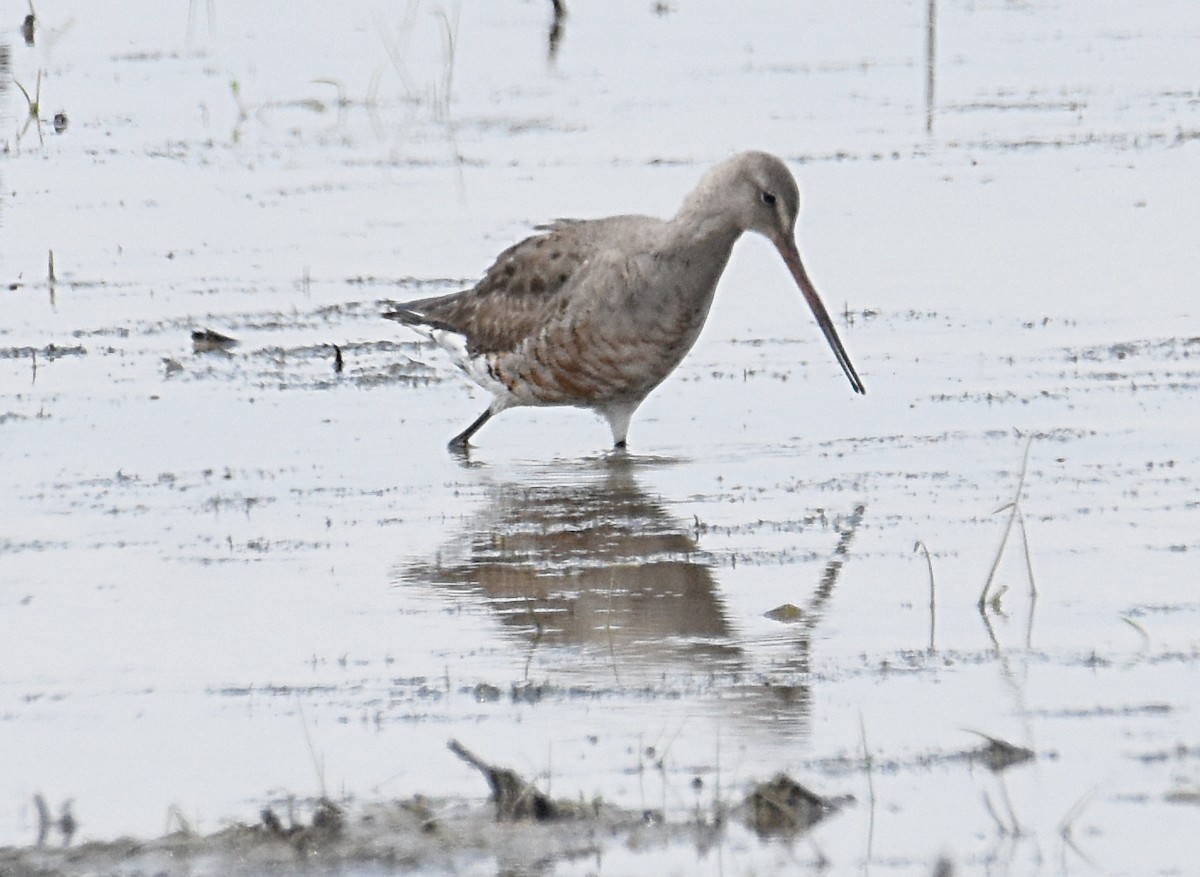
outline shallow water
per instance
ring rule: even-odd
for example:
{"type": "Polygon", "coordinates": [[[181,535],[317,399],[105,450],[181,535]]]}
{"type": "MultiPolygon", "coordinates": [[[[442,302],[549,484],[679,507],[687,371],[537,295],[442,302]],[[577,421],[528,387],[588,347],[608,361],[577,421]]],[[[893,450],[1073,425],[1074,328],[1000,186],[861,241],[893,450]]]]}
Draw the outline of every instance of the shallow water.
{"type": "Polygon", "coordinates": [[[783,769],[825,795],[854,795],[857,802],[790,845],[729,833],[714,851],[687,844],[558,866],[556,873],[773,873],[823,858],[840,871],[925,875],[942,854],[968,872],[1181,873],[1195,860],[1200,512],[1200,334],[1195,303],[1200,209],[1192,193],[1200,131],[1195,65],[1200,16],[1193,4],[938,4],[933,103],[927,101],[927,5],[737,4],[572,4],[555,57],[547,58],[550,11],[540,3],[344,7],[335,18],[278,4],[130,5],[126,17],[78,3],[40,9],[34,47],[7,31],[12,78],[29,89],[41,70],[41,138],[16,87],[3,91],[0,236],[4,318],[0,327],[0,776],[0,845],[34,840],[33,794],[73,801],[82,840],[161,834],[173,804],[201,831],[256,817],[264,801],[326,792],[365,801],[422,793],[483,798],[480,776],[444,749],[451,736],[553,791],[689,819],[783,769]],[[442,448],[486,403],[438,353],[379,316],[387,302],[459,288],[533,224],[559,215],[668,214],[709,164],[752,145],[786,157],[805,192],[799,245],[869,392],[853,396],[768,244],[739,243],[698,347],[634,417],[629,457],[608,455],[608,427],[588,412],[515,410],[487,425],[467,466],[442,448]],[[1035,599],[1018,530],[997,572],[1000,612],[974,608],[996,554],[1030,440],[1021,500],[1035,599]],[[956,756],[980,744],[976,731],[1034,749],[1038,759],[997,776],[956,756]],[[208,327],[239,340],[229,351],[194,352],[189,332],[208,327]],[[928,546],[937,590],[932,632],[927,565],[915,542],[928,546]],[[787,602],[803,610],[793,624],[763,615],[787,602]],[[71,123],[56,135],[48,117],[62,109],[71,123]]]}

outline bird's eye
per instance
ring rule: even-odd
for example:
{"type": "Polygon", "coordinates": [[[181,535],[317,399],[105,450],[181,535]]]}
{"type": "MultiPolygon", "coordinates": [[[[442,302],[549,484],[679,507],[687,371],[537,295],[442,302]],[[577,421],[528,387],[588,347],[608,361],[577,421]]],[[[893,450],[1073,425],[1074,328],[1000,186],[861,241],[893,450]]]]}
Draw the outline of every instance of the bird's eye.
{"type": "Polygon", "coordinates": [[[772,193],[767,191],[763,191],[761,197],[764,204],[773,207],[776,203],[776,196],[772,193]]]}

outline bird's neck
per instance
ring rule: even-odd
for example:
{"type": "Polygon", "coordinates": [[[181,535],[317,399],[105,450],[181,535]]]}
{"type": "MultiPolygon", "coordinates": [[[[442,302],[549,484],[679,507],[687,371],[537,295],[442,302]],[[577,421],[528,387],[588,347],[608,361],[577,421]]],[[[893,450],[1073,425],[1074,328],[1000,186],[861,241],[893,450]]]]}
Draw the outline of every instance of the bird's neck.
{"type": "Polygon", "coordinates": [[[706,200],[695,195],[687,200],[676,215],[666,223],[666,250],[695,258],[713,260],[718,275],[727,261],[734,245],[745,229],[724,214],[710,210],[706,200]]]}

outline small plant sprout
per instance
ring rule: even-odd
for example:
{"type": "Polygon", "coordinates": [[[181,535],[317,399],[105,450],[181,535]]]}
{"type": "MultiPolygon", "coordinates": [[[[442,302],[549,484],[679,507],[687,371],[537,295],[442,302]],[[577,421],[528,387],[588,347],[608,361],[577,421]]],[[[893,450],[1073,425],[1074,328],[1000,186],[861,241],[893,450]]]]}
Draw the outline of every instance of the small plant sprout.
{"type": "Polygon", "coordinates": [[[17,138],[18,142],[27,132],[31,124],[37,131],[40,144],[45,145],[41,130],[40,105],[40,98],[42,78],[42,71],[38,70],[35,91],[32,98],[23,85],[15,79],[13,81],[27,101],[28,109],[28,115],[20,133],[17,138]]]}
{"type": "Polygon", "coordinates": [[[238,116],[233,130],[232,139],[235,144],[240,141],[242,127],[249,117],[248,110],[242,99],[240,83],[235,79],[230,81],[230,90],[236,104],[238,112],[238,116]]]}
{"type": "Polygon", "coordinates": [[[1022,466],[1016,490],[1012,500],[999,508],[996,513],[1009,511],[1009,515],[993,562],[977,604],[979,610],[982,614],[990,604],[995,611],[999,604],[999,599],[1003,592],[991,598],[990,592],[1014,523],[1019,522],[1025,549],[1026,566],[1030,584],[1031,596],[1036,597],[1037,591],[1032,572],[1032,568],[1022,510],[1020,506],[1020,500],[1024,487],[1032,443],[1032,435],[1026,443],[1022,466]]]}

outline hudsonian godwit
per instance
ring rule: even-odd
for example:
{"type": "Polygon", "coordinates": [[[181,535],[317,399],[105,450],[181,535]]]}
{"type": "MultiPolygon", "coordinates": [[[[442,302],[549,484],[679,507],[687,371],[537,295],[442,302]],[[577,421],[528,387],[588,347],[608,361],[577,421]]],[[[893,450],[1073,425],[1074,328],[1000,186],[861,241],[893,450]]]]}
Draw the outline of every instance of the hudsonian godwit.
{"type": "Polygon", "coordinates": [[[594,410],[608,419],[616,448],[624,448],[632,414],[649,393],[673,371],[696,341],[708,314],[717,284],[735,243],[745,230],[759,232],[773,243],[787,265],[855,392],[866,392],[801,261],[794,237],[800,198],[794,178],[781,160],[765,152],[744,152],[710,169],[670,221],[632,214],[593,220],[557,220],[501,253],[479,283],[469,290],[402,304],[384,315],[414,329],[448,351],[469,377],[494,395],[486,410],[448,444],[452,450],[464,451],[475,432],[500,411],[517,406],[570,405],[594,410]]]}

